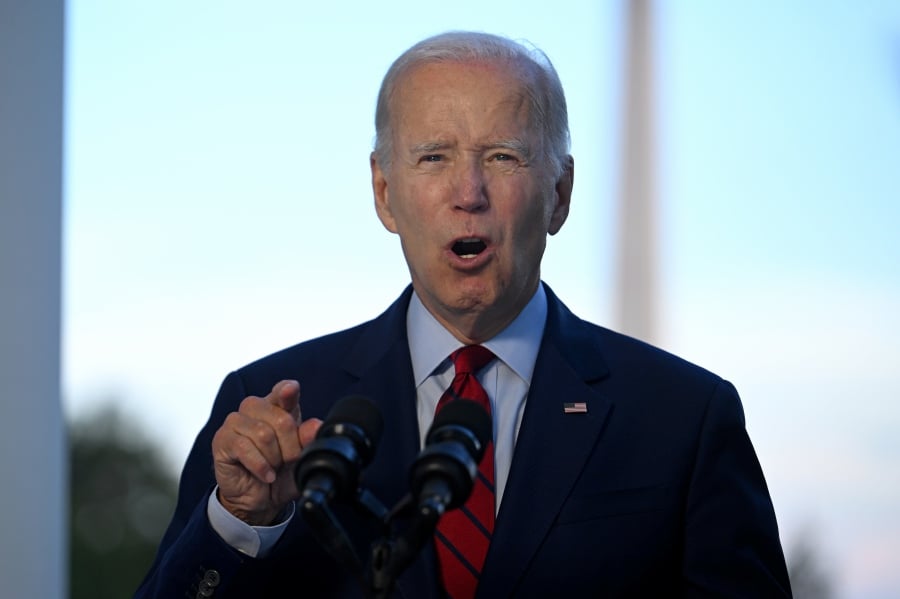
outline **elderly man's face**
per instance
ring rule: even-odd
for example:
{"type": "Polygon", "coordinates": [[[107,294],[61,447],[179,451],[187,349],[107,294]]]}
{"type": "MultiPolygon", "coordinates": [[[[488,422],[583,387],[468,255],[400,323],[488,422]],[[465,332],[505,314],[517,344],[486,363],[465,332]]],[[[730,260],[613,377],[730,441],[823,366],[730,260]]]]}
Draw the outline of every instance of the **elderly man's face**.
{"type": "Polygon", "coordinates": [[[562,176],[556,179],[543,151],[541,134],[531,123],[530,107],[519,70],[506,63],[429,63],[416,68],[401,79],[391,103],[393,131],[391,165],[386,173],[372,160],[373,184],[377,212],[386,229],[399,234],[415,288],[426,307],[461,340],[475,343],[496,334],[519,313],[539,285],[541,259],[548,235],[557,233],[567,216],[572,182],[571,158],[562,176]]]}

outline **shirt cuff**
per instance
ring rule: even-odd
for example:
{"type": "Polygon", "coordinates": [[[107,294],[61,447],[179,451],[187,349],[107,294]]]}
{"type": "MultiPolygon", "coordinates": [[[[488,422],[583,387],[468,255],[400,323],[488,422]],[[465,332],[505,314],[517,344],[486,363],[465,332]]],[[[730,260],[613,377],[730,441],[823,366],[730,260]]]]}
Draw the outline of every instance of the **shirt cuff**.
{"type": "Polygon", "coordinates": [[[268,554],[280,538],[293,517],[296,507],[292,501],[282,514],[282,521],[272,526],[252,526],[244,522],[226,510],[217,498],[217,486],[210,495],[207,505],[207,516],[212,527],[227,544],[249,557],[262,558],[268,554]]]}

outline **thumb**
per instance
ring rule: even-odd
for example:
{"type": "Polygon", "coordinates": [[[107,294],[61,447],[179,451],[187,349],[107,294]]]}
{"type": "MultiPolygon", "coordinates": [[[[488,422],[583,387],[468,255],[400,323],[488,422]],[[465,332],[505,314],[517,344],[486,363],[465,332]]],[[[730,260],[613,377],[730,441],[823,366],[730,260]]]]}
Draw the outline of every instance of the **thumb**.
{"type": "Polygon", "coordinates": [[[298,434],[300,441],[300,446],[304,448],[315,440],[317,434],[323,423],[319,418],[310,418],[301,423],[298,429],[298,434]]]}

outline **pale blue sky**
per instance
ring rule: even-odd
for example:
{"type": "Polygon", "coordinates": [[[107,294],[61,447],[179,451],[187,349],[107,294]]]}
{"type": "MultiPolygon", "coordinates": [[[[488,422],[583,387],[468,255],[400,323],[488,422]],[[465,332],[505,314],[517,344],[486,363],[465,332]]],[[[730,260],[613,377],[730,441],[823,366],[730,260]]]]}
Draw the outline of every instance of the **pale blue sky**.
{"type": "MultiPolygon", "coordinates": [[[[376,316],[409,280],[396,239],[381,228],[372,210],[368,167],[374,99],[382,73],[396,55],[423,36],[454,28],[485,30],[529,40],[550,54],[567,89],[576,171],[572,216],[548,247],[543,276],[580,316],[612,326],[615,202],[618,183],[623,26],[621,2],[457,2],[450,6],[408,2],[356,3],[311,7],[295,2],[138,2],[104,1],[68,3],[65,207],[64,391],[67,414],[78,417],[104,398],[116,397],[165,448],[176,469],[205,418],[220,380],[228,371],[274,350],[376,316]]],[[[656,12],[662,266],[663,346],[731,378],[742,393],[750,431],[769,480],[787,546],[803,527],[815,526],[843,597],[873,599],[900,596],[900,367],[900,249],[895,232],[900,220],[900,4],[889,2],[803,2],[660,2],[656,12]]]]}

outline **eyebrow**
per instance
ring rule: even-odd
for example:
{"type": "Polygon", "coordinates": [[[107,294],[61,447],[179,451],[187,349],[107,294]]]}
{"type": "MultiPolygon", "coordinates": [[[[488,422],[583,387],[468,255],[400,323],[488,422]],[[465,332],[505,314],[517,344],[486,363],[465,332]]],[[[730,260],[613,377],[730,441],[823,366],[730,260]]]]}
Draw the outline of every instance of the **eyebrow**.
{"type": "MultiPolygon", "coordinates": [[[[530,156],[530,147],[525,141],[518,138],[503,139],[496,140],[480,145],[478,150],[506,149],[520,153],[526,156],[530,156]]],[[[426,142],[414,145],[410,149],[410,154],[419,154],[432,152],[445,149],[453,144],[437,141],[439,142],[426,142]]]]}
{"type": "Polygon", "coordinates": [[[530,156],[530,147],[525,141],[519,138],[508,138],[494,141],[484,145],[483,150],[496,149],[508,149],[519,153],[525,156],[530,156]]]}
{"type": "Polygon", "coordinates": [[[415,154],[428,153],[447,148],[451,145],[446,142],[424,142],[426,143],[416,144],[410,148],[410,153],[415,154]]]}

